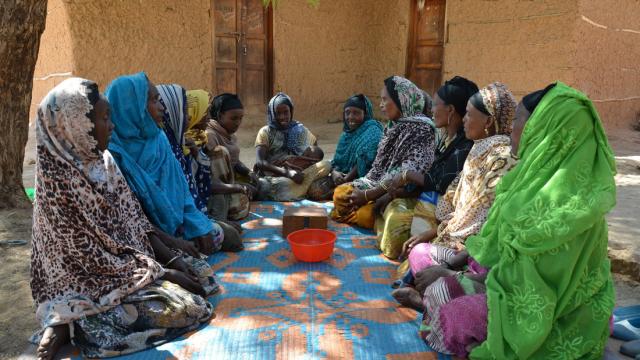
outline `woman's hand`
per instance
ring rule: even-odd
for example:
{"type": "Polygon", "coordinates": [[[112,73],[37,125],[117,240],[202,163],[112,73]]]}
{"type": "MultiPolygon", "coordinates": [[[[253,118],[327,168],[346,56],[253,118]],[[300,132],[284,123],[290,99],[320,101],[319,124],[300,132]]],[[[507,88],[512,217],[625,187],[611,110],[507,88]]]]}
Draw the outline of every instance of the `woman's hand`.
{"type": "Polygon", "coordinates": [[[350,204],[356,208],[359,208],[365,205],[369,202],[367,198],[366,197],[366,189],[365,191],[354,189],[349,197],[349,200],[350,204]]]}
{"type": "Polygon", "coordinates": [[[382,216],[385,210],[388,205],[393,199],[388,193],[385,193],[385,194],[378,198],[375,203],[374,212],[378,213],[382,216]]]}
{"type": "Polygon", "coordinates": [[[333,172],[332,170],[331,176],[333,181],[336,186],[340,185],[346,182],[345,179],[346,179],[346,175],[340,172],[334,170],[333,172]]]}
{"type": "Polygon", "coordinates": [[[188,241],[181,239],[174,238],[174,248],[177,249],[181,250],[185,253],[195,258],[200,258],[200,253],[197,248],[194,242],[188,241]]]}
{"type": "Polygon", "coordinates": [[[200,252],[206,255],[210,255],[213,254],[214,250],[214,240],[211,234],[207,234],[202,236],[194,238],[193,240],[196,245],[196,246],[200,252]]]}
{"type": "Polygon", "coordinates": [[[252,185],[256,185],[259,183],[259,179],[256,173],[252,171],[251,170],[248,174],[248,176],[252,185]]]}
{"type": "Polygon", "coordinates": [[[463,275],[471,280],[481,283],[485,283],[486,278],[488,273],[480,274],[476,274],[468,272],[466,272],[463,275]]]}
{"type": "Polygon", "coordinates": [[[418,244],[423,243],[430,242],[434,237],[433,231],[427,231],[418,235],[410,237],[407,241],[403,244],[402,251],[399,258],[402,259],[406,259],[413,248],[418,244]]]}
{"type": "Polygon", "coordinates": [[[244,189],[244,193],[250,200],[254,200],[253,199],[257,193],[257,189],[253,186],[248,184],[245,184],[243,185],[244,189]]]}
{"type": "Polygon", "coordinates": [[[169,281],[175,284],[192,293],[205,297],[206,294],[203,288],[195,277],[181,271],[176,270],[172,269],[165,269],[165,273],[163,277],[164,280],[169,281]]]}
{"type": "Polygon", "coordinates": [[[448,276],[455,275],[456,271],[451,270],[444,266],[440,265],[431,266],[424,269],[415,274],[414,282],[415,284],[415,288],[422,296],[427,287],[440,278],[448,276]]]}
{"type": "Polygon", "coordinates": [[[304,180],[304,174],[301,172],[294,170],[287,170],[287,177],[293,181],[297,184],[301,184],[304,180]]]}
{"type": "Polygon", "coordinates": [[[388,189],[388,193],[390,194],[394,194],[401,190],[402,189],[404,189],[405,184],[403,178],[402,173],[399,173],[394,176],[389,185],[388,189]]]}
{"type": "Polygon", "coordinates": [[[197,282],[197,277],[192,268],[184,261],[182,257],[180,257],[175,260],[166,266],[170,269],[176,270],[184,273],[188,275],[197,282]]]}
{"type": "Polygon", "coordinates": [[[165,245],[169,248],[174,249],[178,249],[191,256],[197,258],[201,257],[198,250],[193,242],[177,238],[170,235],[157,228],[150,234],[156,237],[165,245]]]}
{"type": "Polygon", "coordinates": [[[197,158],[199,150],[198,146],[195,143],[192,139],[189,139],[185,138],[185,145],[190,151],[190,155],[196,158],[197,158]]]}

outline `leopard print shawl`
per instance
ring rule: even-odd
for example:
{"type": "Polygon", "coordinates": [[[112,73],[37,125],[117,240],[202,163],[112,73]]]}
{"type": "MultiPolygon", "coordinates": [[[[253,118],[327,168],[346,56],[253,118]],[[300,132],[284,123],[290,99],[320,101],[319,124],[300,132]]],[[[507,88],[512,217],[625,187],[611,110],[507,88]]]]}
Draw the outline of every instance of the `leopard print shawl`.
{"type": "Polygon", "coordinates": [[[121,299],[153,282],[163,274],[163,269],[155,260],[147,235],[152,228],[109,152],[97,150],[96,141],[91,134],[94,125],[86,115],[92,108],[87,96],[86,79],[71,78],[62,82],[45,97],[39,106],[36,123],[37,129],[36,195],[34,204],[31,265],[31,289],[37,308],[36,315],[43,327],[72,322],[82,317],[102,312],[118,304],[121,299]]]}

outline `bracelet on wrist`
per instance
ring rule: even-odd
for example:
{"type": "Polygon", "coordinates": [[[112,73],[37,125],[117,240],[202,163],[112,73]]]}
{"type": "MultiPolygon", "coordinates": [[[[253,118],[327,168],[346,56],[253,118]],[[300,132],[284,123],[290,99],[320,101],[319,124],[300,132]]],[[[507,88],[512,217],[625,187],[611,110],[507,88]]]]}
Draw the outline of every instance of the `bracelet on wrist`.
{"type": "Polygon", "coordinates": [[[165,268],[166,267],[170,266],[174,261],[176,261],[179,257],[180,259],[181,255],[177,255],[175,256],[165,264],[165,268]]]}

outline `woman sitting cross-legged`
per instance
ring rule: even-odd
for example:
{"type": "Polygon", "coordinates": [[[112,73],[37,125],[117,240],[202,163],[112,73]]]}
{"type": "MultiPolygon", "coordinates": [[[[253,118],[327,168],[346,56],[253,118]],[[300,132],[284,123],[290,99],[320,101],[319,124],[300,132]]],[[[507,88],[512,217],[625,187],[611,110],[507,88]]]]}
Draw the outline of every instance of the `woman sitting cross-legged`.
{"type": "MultiPolygon", "coordinates": [[[[216,290],[215,283],[208,283],[200,270],[210,271],[209,266],[195,268],[184,262],[182,251],[169,249],[165,242],[167,235],[158,232],[149,222],[111,154],[107,149],[113,126],[110,120],[109,103],[99,94],[97,83],[87,80],[71,77],[54,88],[40,104],[36,121],[37,135],[36,197],[34,203],[31,266],[31,290],[37,308],[36,315],[43,329],[32,340],[39,341],[38,358],[51,360],[61,346],[70,341],[80,349],[85,357],[109,357],[131,353],[155,346],[193,330],[213,316],[212,306],[202,297],[216,290]]],[[[198,255],[192,247],[182,246],[187,253],[198,255]]]]}
{"type": "Polygon", "coordinates": [[[255,169],[260,176],[257,195],[259,200],[288,201],[299,200],[305,196],[311,184],[316,180],[326,176],[330,173],[331,165],[329,161],[323,161],[323,152],[317,145],[316,137],[301,123],[293,119],[293,104],[289,96],[283,93],[278,93],[270,101],[267,107],[267,125],[260,129],[255,142],[257,157],[255,169]]]}
{"type": "Polygon", "coordinates": [[[196,207],[182,170],[171,150],[169,142],[160,128],[162,124],[164,107],[159,101],[159,93],[143,72],[133,75],[123,76],[113,81],[106,90],[106,95],[112,107],[112,117],[115,128],[109,148],[123,173],[129,185],[138,198],[147,216],[152,223],[163,231],[173,236],[181,236],[186,239],[194,241],[200,251],[208,255],[218,250],[231,251],[238,251],[242,249],[241,240],[230,233],[226,236],[231,227],[213,222],[201,211],[196,207]]]}
{"type": "Polygon", "coordinates": [[[567,358],[601,359],[610,333],[609,323],[615,299],[607,251],[608,236],[605,215],[615,206],[615,160],[595,108],[584,94],[559,82],[525,97],[517,108],[512,137],[512,148],[520,157],[519,164],[505,176],[496,189],[496,200],[480,233],[467,239],[466,246],[469,256],[477,265],[489,270],[484,276],[456,275],[438,278],[424,293],[426,307],[420,336],[436,351],[482,359],[567,358]],[[468,286],[480,283],[482,287],[468,286]]]}
{"type": "Polygon", "coordinates": [[[343,111],[343,131],[340,137],[332,163],[332,171],[331,176],[313,183],[308,191],[309,198],[316,200],[331,200],[335,186],[350,182],[360,177],[364,177],[371,168],[376,156],[378,145],[382,136],[383,129],[382,124],[373,118],[373,108],[370,100],[363,94],[352,95],[345,103],[343,111]]]}
{"type": "Polygon", "coordinates": [[[240,149],[235,134],[241,125],[244,115],[244,108],[238,96],[234,94],[224,93],[214,98],[210,108],[210,120],[206,129],[207,139],[205,150],[210,159],[213,178],[212,187],[213,194],[209,201],[209,213],[215,220],[230,223],[241,233],[241,227],[235,222],[248,216],[250,203],[256,193],[257,177],[240,159],[240,149]]]}
{"type": "Polygon", "coordinates": [[[391,294],[403,305],[422,310],[421,285],[424,281],[422,277],[429,273],[424,270],[431,266],[446,263],[458,252],[464,249],[464,244],[467,237],[478,233],[484,222],[495,197],[495,187],[503,176],[518,162],[511,152],[511,142],[510,137],[516,104],[513,94],[502,83],[493,83],[473,95],[468,102],[466,114],[464,118],[464,130],[466,138],[473,140],[474,144],[467,158],[458,179],[451,184],[446,194],[439,199],[436,211],[436,218],[440,222],[439,226],[411,238],[403,247],[402,257],[408,256],[410,272],[404,283],[412,284],[412,275],[416,277],[417,289],[407,286],[396,290],[391,294]]]}
{"type": "Polygon", "coordinates": [[[377,202],[378,207],[382,212],[376,221],[376,228],[379,233],[380,248],[385,256],[395,259],[400,255],[404,243],[412,236],[436,228],[435,210],[437,202],[462,169],[473,142],[465,136],[462,119],[465,115],[468,99],[479,90],[474,82],[458,76],[455,76],[438,89],[434,96],[431,112],[435,126],[440,132],[436,146],[434,162],[426,174],[415,171],[408,171],[396,174],[387,194],[383,195],[377,202]],[[397,193],[409,187],[417,187],[416,191],[402,195],[402,197],[393,199],[397,193]]]}
{"type": "Polygon", "coordinates": [[[431,166],[434,159],[435,137],[434,129],[430,120],[421,113],[424,107],[424,98],[420,89],[407,79],[397,76],[385,79],[381,94],[382,100],[380,105],[383,112],[389,120],[377,150],[376,157],[369,172],[363,177],[358,178],[351,182],[340,185],[334,190],[334,209],[331,213],[331,217],[336,221],[360,226],[369,229],[373,228],[375,219],[374,202],[386,193],[394,175],[406,171],[415,171],[425,174],[431,166]]]}

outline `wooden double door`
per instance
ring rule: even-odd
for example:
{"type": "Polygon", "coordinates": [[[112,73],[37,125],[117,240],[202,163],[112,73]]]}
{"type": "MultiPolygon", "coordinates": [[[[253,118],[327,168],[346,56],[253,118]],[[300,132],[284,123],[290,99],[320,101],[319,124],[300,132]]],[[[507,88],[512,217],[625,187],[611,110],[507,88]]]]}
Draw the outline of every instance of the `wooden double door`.
{"type": "Polygon", "coordinates": [[[216,94],[226,92],[238,94],[246,108],[250,110],[264,110],[264,106],[272,94],[272,14],[271,7],[265,8],[260,0],[213,0],[214,13],[215,49],[215,76],[216,94]]]}
{"type": "Polygon", "coordinates": [[[445,29],[446,0],[422,0],[423,7],[420,8],[418,0],[411,0],[411,15],[412,19],[410,27],[408,55],[406,72],[408,78],[414,82],[417,86],[426,91],[431,95],[439,88],[442,83],[443,59],[444,51],[445,29]]]}

